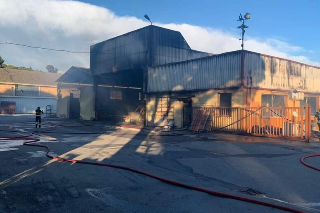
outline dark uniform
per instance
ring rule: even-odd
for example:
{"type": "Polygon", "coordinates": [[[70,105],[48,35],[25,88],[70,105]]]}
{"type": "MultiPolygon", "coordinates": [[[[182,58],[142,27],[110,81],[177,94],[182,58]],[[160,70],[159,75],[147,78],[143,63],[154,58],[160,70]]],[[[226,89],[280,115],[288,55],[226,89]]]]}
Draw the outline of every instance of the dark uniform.
{"type": "Polygon", "coordinates": [[[317,119],[317,124],[320,132],[320,110],[317,112],[316,112],[315,116],[317,119]]]}
{"type": "Polygon", "coordinates": [[[36,114],[36,129],[37,127],[41,128],[41,115],[43,114],[43,110],[39,109],[41,108],[39,107],[35,110],[36,114]]]}

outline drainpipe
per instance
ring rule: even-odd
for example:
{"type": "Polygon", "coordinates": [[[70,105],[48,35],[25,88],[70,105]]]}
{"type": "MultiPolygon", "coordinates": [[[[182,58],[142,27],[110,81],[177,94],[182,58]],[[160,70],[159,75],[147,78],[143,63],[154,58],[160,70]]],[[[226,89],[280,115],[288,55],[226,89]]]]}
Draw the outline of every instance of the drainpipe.
{"type": "Polygon", "coordinates": [[[93,120],[98,120],[98,83],[95,76],[94,78],[93,76],[93,81],[94,97],[94,105],[95,115],[95,119],[93,120]]]}
{"type": "Polygon", "coordinates": [[[245,57],[244,50],[241,50],[241,87],[244,87],[245,79],[244,67],[244,63],[245,57]]]}
{"type": "Polygon", "coordinates": [[[250,77],[250,100],[249,107],[251,107],[252,97],[252,87],[253,81],[251,75],[250,77]]]}
{"type": "MultiPolygon", "coordinates": [[[[144,69],[143,78],[143,94],[146,94],[145,107],[145,126],[148,126],[147,115],[147,105],[148,99],[147,95],[148,81],[148,68],[153,66],[153,42],[152,44],[153,38],[153,27],[151,24],[149,27],[149,33],[147,42],[149,43],[147,44],[148,50],[148,66],[144,69]]],[[[143,98],[144,100],[144,97],[143,98]]]]}
{"type": "Polygon", "coordinates": [[[245,90],[246,90],[246,107],[249,107],[249,77],[247,77],[247,86],[245,90]]]}
{"type": "MultiPolygon", "coordinates": [[[[245,91],[245,80],[244,65],[244,58],[245,60],[244,50],[241,50],[241,67],[240,74],[241,82],[240,87],[242,90],[244,94],[245,91]]],[[[244,103],[247,108],[248,104],[248,88],[246,91],[246,95],[244,95],[244,103]]],[[[249,85],[247,81],[247,86],[249,85]]]]}

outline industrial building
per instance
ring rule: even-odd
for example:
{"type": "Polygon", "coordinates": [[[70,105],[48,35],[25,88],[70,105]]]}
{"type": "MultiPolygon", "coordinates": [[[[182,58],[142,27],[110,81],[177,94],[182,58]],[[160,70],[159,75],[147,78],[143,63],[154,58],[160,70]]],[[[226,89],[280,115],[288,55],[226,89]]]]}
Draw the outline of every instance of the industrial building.
{"type": "MultiPolygon", "coordinates": [[[[319,107],[320,85],[319,67],[313,66],[285,59],[248,51],[235,51],[215,55],[203,52],[192,50],[180,32],[151,25],[93,45],[90,50],[90,69],[73,67],[58,80],[59,105],[58,112],[59,117],[103,120],[101,119],[124,121],[127,116],[143,108],[145,113],[144,118],[144,125],[150,127],[167,125],[170,120],[177,128],[189,126],[198,118],[195,111],[203,107],[212,111],[205,118],[212,123],[219,123],[213,120],[217,118],[221,119],[219,126],[232,125],[232,129],[239,129],[243,124],[239,122],[233,125],[234,122],[256,109],[256,118],[252,118],[244,125],[248,132],[255,128],[261,133],[265,128],[276,127],[278,135],[289,129],[283,125],[292,125],[300,121],[300,136],[304,136],[305,129],[301,129],[301,125],[305,125],[305,115],[312,116],[319,107]],[[266,113],[270,114],[267,121],[261,119],[266,117],[266,113]],[[219,113],[212,113],[215,109],[219,113]]],[[[290,135],[295,134],[290,130],[290,135]]]]}
{"type": "Polygon", "coordinates": [[[45,110],[48,105],[52,111],[56,110],[57,104],[57,85],[55,81],[62,75],[60,74],[35,71],[12,69],[0,68],[0,102],[1,106],[0,113],[3,114],[24,114],[33,113],[38,106],[45,110]]]}
{"type": "MultiPolygon", "coordinates": [[[[95,97],[94,90],[93,78],[90,73],[90,68],[78,67],[73,66],[63,74],[57,81],[58,87],[57,116],[61,118],[66,118],[87,120],[91,120],[95,119],[95,115],[94,98],[95,97]]],[[[131,98],[126,91],[134,90],[135,91],[140,89],[133,87],[118,86],[114,86],[115,83],[109,82],[109,84],[98,84],[97,86],[99,89],[101,100],[100,104],[100,108],[103,108],[103,104],[107,107],[105,108],[109,111],[108,115],[110,119],[114,116],[121,113],[116,107],[121,103],[125,103],[123,100],[131,98]],[[124,93],[127,97],[122,97],[122,90],[124,93]]]]}
{"type": "Polygon", "coordinates": [[[95,119],[108,119],[123,120],[124,117],[145,105],[145,97],[143,95],[146,91],[148,79],[147,68],[164,64],[208,56],[208,53],[192,50],[180,32],[175,31],[151,25],[114,38],[92,45],[90,51],[90,70],[93,77],[95,100],[95,119]],[[110,87],[100,87],[97,85],[107,85],[110,87]]]}
{"type": "MultiPolygon", "coordinates": [[[[268,117],[269,126],[275,126],[274,122],[278,122],[279,130],[283,131],[284,122],[297,122],[297,118],[288,117],[288,113],[284,113],[285,110],[291,110],[290,114],[293,113],[293,117],[301,116],[299,122],[302,122],[305,112],[302,112],[304,106],[308,103],[311,109],[312,116],[319,107],[320,85],[320,67],[316,67],[285,59],[248,51],[236,51],[205,57],[197,59],[174,63],[167,64],[148,68],[147,95],[148,93],[146,116],[148,126],[154,126],[163,125],[166,120],[173,119],[177,127],[189,126],[195,118],[194,109],[203,107],[212,111],[219,110],[215,113],[207,115],[207,119],[211,120],[211,126],[215,119],[221,118],[214,125],[222,126],[232,124],[237,129],[236,125],[241,125],[236,120],[242,117],[230,111],[236,108],[247,108],[247,112],[255,108],[261,111],[260,107],[266,107],[266,111],[257,113],[260,120],[265,117],[268,117]],[[273,119],[276,117],[284,119],[283,123],[273,119]],[[269,115],[265,116],[268,111],[269,115]]],[[[261,132],[261,125],[265,126],[265,124],[255,124],[261,132]]],[[[250,131],[252,131],[254,120],[249,122],[251,122],[250,131]]]]}

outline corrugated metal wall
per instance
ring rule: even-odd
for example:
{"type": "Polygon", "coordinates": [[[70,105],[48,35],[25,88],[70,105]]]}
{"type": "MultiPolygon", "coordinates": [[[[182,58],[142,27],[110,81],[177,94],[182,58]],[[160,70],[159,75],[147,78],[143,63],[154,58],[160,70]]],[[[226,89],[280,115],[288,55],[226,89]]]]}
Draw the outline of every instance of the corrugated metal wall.
{"type": "Polygon", "coordinates": [[[90,55],[90,68],[93,75],[99,75],[105,73],[110,73],[122,70],[126,70],[138,67],[143,64],[147,64],[148,56],[147,48],[148,46],[148,30],[141,30],[130,33],[96,44],[91,46],[90,55]]]}
{"type": "Polygon", "coordinates": [[[109,88],[103,87],[99,87],[98,89],[98,93],[97,93],[99,101],[97,105],[97,111],[99,114],[99,119],[114,119],[123,121],[123,117],[128,115],[131,112],[135,112],[138,107],[143,104],[143,102],[139,100],[139,93],[142,90],[132,89],[109,88]],[[111,91],[118,91],[122,93],[122,97],[120,100],[116,99],[111,99],[111,91]]]}
{"type": "Polygon", "coordinates": [[[153,44],[151,51],[152,51],[153,57],[151,66],[156,66],[174,62],[179,62],[198,58],[208,56],[209,54],[203,52],[192,50],[180,32],[170,30],[162,28],[153,28],[152,34],[152,38],[153,44]]]}
{"type": "MultiPolygon", "coordinates": [[[[245,51],[245,63],[244,68],[245,74],[245,78],[252,77],[252,86],[259,88],[275,89],[288,90],[292,90],[296,89],[300,91],[311,92],[315,93],[320,92],[320,68],[315,67],[287,60],[251,52],[245,51]]],[[[245,79],[245,85],[248,86],[247,82],[245,79]]]]}
{"type": "Polygon", "coordinates": [[[118,71],[135,69],[150,66],[155,66],[167,63],[174,62],[207,56],[208,53],[199,52],[191,49],[183,37],[180,32],[170,30],[152,25],[105,41],[92,45],[90,51],[90,68],[93,75],[98,75],[106,73],[113,73],[118,71]]]}
{"type": "Polygon", "coordinates": [[[57,108],[57,99],[53,98],[38,98],[18,97],[0,97],[0,104],[2,100],[3,101],[15,102],[16,104],[16,108],[15,110],[16,114],[33,113],[37,107],[39,107],[45,111],[47,105],[52,105],[54,110],[58,109],[57,108]]]}
{"type": "Polygon", "coordinates": [[[189,61],[185,62],[169,64],[148,69],[148,92],[182,91],[189,90],[195,90],[215,88],[219,88],[236,87],[240,86],[241,56],[240,51],[236,52],[228,53],[189,61]]]}

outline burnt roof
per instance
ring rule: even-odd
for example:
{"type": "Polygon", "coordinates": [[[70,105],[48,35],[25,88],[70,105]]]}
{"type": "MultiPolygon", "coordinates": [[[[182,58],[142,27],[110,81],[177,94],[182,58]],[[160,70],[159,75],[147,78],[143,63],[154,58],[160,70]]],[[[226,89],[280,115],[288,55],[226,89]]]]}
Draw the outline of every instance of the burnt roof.
{"type": "MultiPolygon", "coordinates": [[[[97,43],[90,46],[94,46],[101,43],[109,41],[115,40],[122,37],[135,33],[141,31],[145,31],[149,29],[150,28],[156,28],[160,30],[169,31],[179,34],[183,37],[183,36],[180,31],[178,31],[162,27],[154,25],[150,25],[143,27],[126,33],[119,35],[103,41],[97,43]]],[[[191,48],[185,39],[183,38],[186,45],[188,49],[192,49],[191,48]]]]}
{"type": "Polygon", "coordinates": [[[56,80],[63,74],[56,73],[52,73],[37,71],[24,70],[12,69],[0,68],[0,83],[9,83],[20,84],[41,85],[55,86],[57,85],[56,80]]]}
{"type": "Polygon", "coordinates": [[[60,78],[56,80],[56,82],[67,83],[75,83],[92,84],[93,82],[92,78],[90,75],[90,69],[88,68],[72,66],[72,67],[63,74],[60,78]]]}

